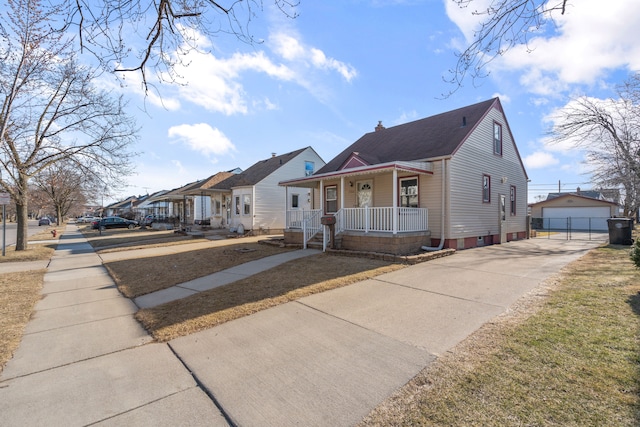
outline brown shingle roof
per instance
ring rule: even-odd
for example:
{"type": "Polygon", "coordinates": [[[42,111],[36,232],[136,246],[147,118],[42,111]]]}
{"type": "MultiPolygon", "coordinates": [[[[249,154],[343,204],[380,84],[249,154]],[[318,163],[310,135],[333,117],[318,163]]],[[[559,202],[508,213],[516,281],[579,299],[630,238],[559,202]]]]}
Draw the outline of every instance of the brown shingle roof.
{"type": "Polygon", "coordinates": [[[404,124],[368,133],[363,136],[333,159],[317,172],[318,174],[337,171],[355,151],[359,157],[366,160],[371,164],[375,164],[399,161],[408,161],[423,160],[452,155],[480,121],[494,105],[500,106],[499,100],[495,98],[479,103],[404,124]],[[463,127],[463,117],[465,122],[463,127]]]}

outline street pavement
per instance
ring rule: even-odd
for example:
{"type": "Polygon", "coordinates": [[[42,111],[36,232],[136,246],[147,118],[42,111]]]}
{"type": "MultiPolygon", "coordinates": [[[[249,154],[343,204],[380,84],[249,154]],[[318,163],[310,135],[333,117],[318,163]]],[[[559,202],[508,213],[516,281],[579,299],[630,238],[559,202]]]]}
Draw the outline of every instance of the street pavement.
{"type": "Polygon", "coordinates": [[[462,251],[450,256],[409,267],[328,292],[313,295],[165,343],[154,343],[132,316],[138,307],[119,293],[96,255],[74,225],[69,225],[46,271],[43,297],[27,327],[21,345],[0,376],[0,426],[81,425],[132,425],[347,426],[357,424],[364,416],[438,357],[495,317],[569,263],[603,242],[595,240],[589,241],[534,239],[462,251]]]}

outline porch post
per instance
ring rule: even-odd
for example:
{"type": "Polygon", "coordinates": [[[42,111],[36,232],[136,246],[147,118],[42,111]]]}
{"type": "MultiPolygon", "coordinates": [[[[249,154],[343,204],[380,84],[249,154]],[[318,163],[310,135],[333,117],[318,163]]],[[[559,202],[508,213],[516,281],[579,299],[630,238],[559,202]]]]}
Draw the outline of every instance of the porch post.
{"type": "Polygon", "coordinates": [[[344,176],[341,177],[340,200],[340,208],[337,210],[343,209],[344,207],[344,176]]]}
{"type": "Polygon", "coordinates": [[[285,192],[284,196],[285,200],[284,207],[285,213],[285,217],[284,215],[285,220],[284,229],[288,229],[289,227],[289,218],[288,199],[288,186],[285,186],[285,192]]]}
{"type": "Polygon", "coordinates": [[[319,196],[320,204],[320,209],[323,215],[324,213],[324,187],[323,180],[320,180],[320,198],[319,196]]]}
{"type": "Polygon", "coordinates": [[[397,169],[394,168],[392,174],[393,184],[392,182],[393,213],[393,235],[397,234],[398,228],[399,211],[398,208],[398,190],[397,186],[398,182],[397,169]]]}

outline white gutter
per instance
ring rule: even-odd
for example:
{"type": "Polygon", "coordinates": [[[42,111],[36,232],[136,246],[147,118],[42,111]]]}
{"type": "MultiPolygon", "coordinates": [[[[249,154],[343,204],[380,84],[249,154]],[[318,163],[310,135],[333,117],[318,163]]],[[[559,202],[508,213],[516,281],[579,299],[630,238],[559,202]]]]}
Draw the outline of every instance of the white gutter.
{"type": "Polygon", "coordinates": [[[441,201],[441,236],[439,244],[437,247],[432,247],[422,246],[421,249],[425,251],[438,251],[443,249],[444,244],[445,214],[445,182],[446,176],[445,165],[445,161],[444,157],[441,161],[442,168],[442,178],[441,201]]]}

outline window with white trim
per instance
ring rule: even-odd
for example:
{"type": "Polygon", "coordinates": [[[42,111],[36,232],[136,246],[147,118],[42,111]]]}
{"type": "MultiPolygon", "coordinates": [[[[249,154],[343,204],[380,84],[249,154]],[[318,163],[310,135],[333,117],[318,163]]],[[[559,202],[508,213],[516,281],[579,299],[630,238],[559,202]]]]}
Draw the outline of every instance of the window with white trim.
{"type": "Polygon", "coordinates": [[[292,194],[291,197],[291,208],[299,208],[299,195],[297,194],[292,194]]]}
{"type": "Polygon", "coordinates": [[[244,195],[243,196],[243,215],[250,215],[251,213],[251,195],[246,194],[244,195]]]}
{"type": "Polygon", "coordinates": [[[325,213],[333,213],[337,212],[337,186],[329,186],[325,188],[325,213]]]}
{"type": "Polygon", "coordinates": [[[418,178],[401,178],[400,181],[400,201],[399,206],[404,207],[417,208],[419,205],[418,178]]]}

